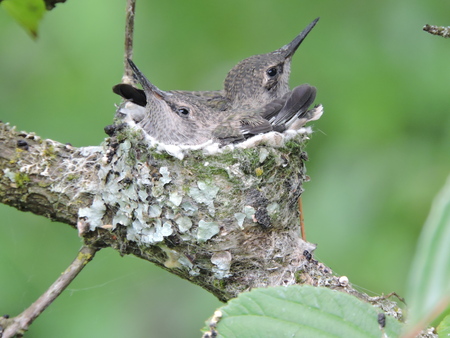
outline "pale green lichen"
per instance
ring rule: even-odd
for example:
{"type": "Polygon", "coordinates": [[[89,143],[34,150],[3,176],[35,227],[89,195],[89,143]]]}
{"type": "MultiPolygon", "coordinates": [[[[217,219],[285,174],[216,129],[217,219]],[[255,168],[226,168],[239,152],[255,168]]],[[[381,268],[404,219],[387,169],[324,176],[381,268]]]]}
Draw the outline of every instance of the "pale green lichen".
{"type": "Polygon", "coordinates": [[[232,258],[232,254],[228,251],[220,251],[214,253],[211,258],[211,263],[215,264],[212,268],[215,278],[219,279],[223,279],[228,277],[231,276],[230,269],[232,258]]]}
{"type": "Polygon", "coordinates": [[[106,207],[102,199],[98,196],[96,196],[93,201],[92,205],[90,207],[84,208],[80,208],[78,213],[79,217],[83,217],[89,220],[90,228],[90,230],[94,230],[95,228],[103,225],[102,220],[103,217],[106,209],[106,207]]]}
{"type": "Polygon", "coordinates": [[[235,213],[234,216],[236,219],[239,227],[242,229],[244,228],[243,224],[246,219],[251,221],[252,223],[255,222],[254,217],[256,211],[255,208],[252,207],[247,205],[243,207],[242,212],[238,213],[235,213]]]}
{"type": "Polygon", "coordinates": [[[269,215],[273,215],[279,212],[280,208],[279,204],[275,202],[271,203],[267,206],[267,210],[269,214],[269,215]]]}
{"type": "Polygon", "coordinates": [[[189,202],[184,202],[182,204],[181,202],[181,207],[184,211],[184,214],[188,216],[193,216],[198,210],[198,208],[193,204],[189,202]]]}
{"type": "Polygon", "coordinates": [[[243,228],[243,224],[246,217],[247,216],[243,213],[235,213],[234,216],[236,218],[238,225],[242,230],[243,228]]]}
{"type": "MultiPolygon", "coordinates": [[[[169,245],[168,249],[162,249],[167,256],[165,267],[188,269],[190,275],[194,276],[199,273],[209,246],[218,240],[225,240],[221,233],[233,233],[236,237],[239,232],[260,231],[256,212],[264,212],[267,207],[267,215],[281,221],[276,226],[282,228],[293,219],[293,208],[288,203],[291,194],[299,194],[302,177],[302,165],[296,142],[290,145],[296,153],[287,148],[274,149],[270,147],[260,146],[253,148],[228,150],[216,155],[206,155],[200,150],[184,152],[182,160],[150,148],[145,149],[141,134],[136,134],[134,138],[125,139],[122,143],[116,144],[112,155],[105,159],[104,164],[99,170],[100,186],[91,189],[97,191],[106,209],[100,204],[91,206],[90,212],[82,209],[80,213],[90,225],[91,229],[106,223],[111,224],[113,230],[119,226],[126,227],[127,240],[138,242],[144,251],[147,245],[169,245]],[[259,191],[263,199],[267,197],[271,203],[251,205],[245,199],[250,190],[259,191]],[[172,245],[186,247],[186,254],[177,254],[172,250],[172,245]],[[257,176],[254,171],[261,168],[261,175],[257,176]],[[203,258],[197,262],[196,257],[203,258]]],[[[212,264],[215,278],[227,278],[231,272],[226,257],[216,258],[212,264]]]]}
{"type": "Polygon", "coordinates": [[[161,173],[162,177],[160,178],[160,182],[161,182],[163,186],[171,182],[170,173],[167,167],[161,167],[159,171],[161,173]]]}
{"type": "Polygon", "coordinates": [[[243,213],[245,214],[247,218],[252,219],[255,213],[256,212],[254,208],[250,206],[245,206],[243,209],[243,213]]]}
{"type": "Polygon", "coordinates": [[[148,216],[152,218],[156,218],[161,216],[162,210],[161,206],[160,206],[156,204],[152,204],[154,205],[150,205],[148,209],[148,216]]]}
{"type": "Polygon", "coordinates": [[[186,216],[182,216],[175,220],[176,223],[180,232],[184,233],[189,230],[192,226],[192,222],[190,218],[186,216]]]}
{"type": "Polygon", "coordinates": [[[207,222],[203,220],[199,220],[201,221],[198,223],[197,238],[197,242],[204,242],[208,240],[214,236],[215,235],[219,233],[219,224],[216,222],[207,222]]]}
{"type": "Polygon", "coordinates": [[[269,150],[266,148],[261,148],[259,152],[259,162],[262,163],[265,161],[269,154],[269,150]]]}
{"type": "Polygon", "coordinates": [[[189,196],[190,196],[198,203],[204,204],[208,206],[209,213],[213,216],[215,215],[214,200],[217,194],[220,189],[219,187],[213,184],[207,183],[203,181],[198,181],[197,184],[198,188],[196,187],[191,187],[189,192],[189,196]]]}
{"type": "Polygon", "coordinates": [[[176,192],[173,192],[169,194],[169,199],[171,203],[175,206],[180,206],[181,203],[183,198],[182,195],[181,195],[176,192]]]}
{"type": "Polygon", "coordinates": [[[4,176],[10,179],[10,181],[15,183],[16,182],[15,177],[15,173],[8,168],[4,168],[6,169],[3,169],[4,176]]]}

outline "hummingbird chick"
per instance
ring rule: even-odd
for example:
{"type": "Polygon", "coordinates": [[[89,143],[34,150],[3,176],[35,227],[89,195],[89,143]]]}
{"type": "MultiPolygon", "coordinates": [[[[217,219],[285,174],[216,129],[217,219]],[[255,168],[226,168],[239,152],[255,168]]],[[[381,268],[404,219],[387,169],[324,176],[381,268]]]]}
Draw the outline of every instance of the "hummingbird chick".
{"type": "MultiPolygon", "coordinates": [[[[286,94],[289,90],[289,83],[290,67],[293,55],[320,18],[313,20],[292,42],[270,53],[252,56],[240,62],[229,71],[224,82],[224,89],[219,91],[170,91],[174,93],[179,93],[192,96],[200,101],[204,104],[218,111],[243,108],[248,109],[259,108],[286,94]]],[[[145,95],[143,91],[128,84],[119,84],[113,87],[113,91],[117,94],[130,101],[141,106],[145,107],[146,103],[145,99],[145,95]]]]}
{"type": "Polygon", "coordinates": [[[237,107],[256,108],[263,106],[284,95],[289,91],[289,80],[292,57],[300,45],[315,25],[320,18],[316,18],[293,40],[288,44],[272,52],[264,54],[252,56],[240,62],[230,70],[225,79],[224,84],[224,93],[226,98],[230,103],[232,109],[237,107]]]}
{"type": "Polygon", "coordinates": [[[309,112],[308,108],[315,99],[316,88],[305,84],[295,88],[281,97],[260,108],[247,110],[239,109],[226,111],[217,111],[191,96],[177,92],[164,92],[151,83],[142,73],[132,61],[128,60],[134,74],[143,88],[146,101],[145,112],[139,112],[131,116],[135,123],[158,142],[177,145],[198,145],[212,140],[223,145],[242,141],[254,135],[275,131],[281,132],[287,129],[293,124],[298,123],[299,119],[309,112]]]}

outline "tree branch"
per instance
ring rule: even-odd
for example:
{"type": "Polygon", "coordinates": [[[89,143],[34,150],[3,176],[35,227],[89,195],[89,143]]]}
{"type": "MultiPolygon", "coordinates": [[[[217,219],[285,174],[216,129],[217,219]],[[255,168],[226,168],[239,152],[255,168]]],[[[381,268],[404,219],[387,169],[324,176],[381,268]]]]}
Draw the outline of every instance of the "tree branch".
{"type": "Polygon", "coordinates": [[[0,123],[0,202],[14,207],[22,211],[29,211],[57,221],[75,226],[77,222],[77,213],[79,208],[91,205],[95,192],[84,188],[79,184],[88,184],[91,178],[95,184],[96,166],[102,156],[100,147],[77,148],[50,140],[44,140],[32,133],[18,132],[6,124],[0,123]]]}
{"type": "Polygon", "coordinates": [[[24,211],[29,211],[72,225],[78,224],[79,231],[91,246],[111,246],[123,254],[132,254],[150,261],[209,290],[223,302],[252,287],[295,283],[306,262],[303,257],[303,251],[313,252],[314,246],[299,239],[299,228],[296,215],[296,201],[302,191],[302,183],[305,179],[303,162],[300,155],[307,136],[303,134],[297,142],[291,142],[291,148],[273,148],[262,146],[249,149],[240,149],[221,155],[204,155],[199,151],[190,152],[182,161],[165,153],[151,151],[140,133],[126,129],[121,133],[108,139],[104,147],[75,148],[49,140],[42,140],[35,135],[16,131],[7,125],[1,124],[0,139],[4,141],[0,147],[0,201],[24,211]]]}
{"type": "Polygon", "coordinates": [[[450,37],[450,27],[445,27],[441,26],[431,25],[426,24],[423,28],[423,30],[433,35],[438,35],[443,37],[446,38],[450,37]]]}
{"type": "MultiPolygon", "coordinates": [[[[119,126],[108,129],[111,135],[101,147],[74,148],[51,140],[41,140],[37,135],[16,131],[7,124],[0,124],[0,202],[77,227],[89,247],[110,247],[122,254],[131,254],[154,263],[164,269],[206,289],[222,301],[226,301],[242,292],[256,287],[301,284],[329,287],[349,293],[370,302],[369,297],[354,290],[346,277],[334,276],[330,269],[312,258],[315,245],[301,240],[296,201],[303,191],[302,185],[306,180],[304,161],[307,157],[303,150],[309,134],[304,133],[276,146],[278,135],[270,141],[261,141],[249,148],[222,149],[218,154],[209,155],[200,150],[185,152],[175,152],[179,158],[169,155],[170,147],[164,151],[149,147],[148,143],[140,131],[119,126]]],[[[397,318],[401,316],[401,310],[394,303],[383,298],[376,302],[378,306],[397,318]]]]}
{"type": "Polygon", "coordinates": [[[0,319],[0,325],[4,330],[1,336],[3,338],[10,338],[18,335],[22,335],[29,327],[36,318],[61,294],[84,267],[87,263],[91,261],[98,249],[86,246],[83,246],[80,250],[75,260],[70,265],[50,287],[45,293],[28,308],[19,315],[13,318],[4,318],[0,319]]]}

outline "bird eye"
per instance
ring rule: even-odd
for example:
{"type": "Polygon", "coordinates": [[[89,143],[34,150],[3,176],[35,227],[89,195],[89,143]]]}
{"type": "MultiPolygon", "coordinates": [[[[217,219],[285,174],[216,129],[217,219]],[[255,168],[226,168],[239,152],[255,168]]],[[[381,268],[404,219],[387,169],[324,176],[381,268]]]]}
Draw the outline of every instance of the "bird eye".
{"type": "Polygon", "coordinates": [[[187,108],[183,107],[182,108],[178,108],[177,111],[178,114],[183,117],[187,117],[189,114],[189,110],[187,108]]]}
{"type": "Polygon", "coordinates": [[[278,72],[276,67],[271,67],[273,68],[269,68],[266,72],[268,76],[272,77],[276,76],[278,72]]]}

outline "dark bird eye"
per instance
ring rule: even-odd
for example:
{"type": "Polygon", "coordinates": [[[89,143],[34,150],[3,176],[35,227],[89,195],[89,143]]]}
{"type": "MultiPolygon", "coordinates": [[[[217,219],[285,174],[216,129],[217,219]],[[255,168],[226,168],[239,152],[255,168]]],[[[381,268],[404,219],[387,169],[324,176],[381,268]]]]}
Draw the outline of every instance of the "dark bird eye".
{"type": "Polygon", "coordinates": [[[177,112],[180,116],[185,117],[189,115],[189,110],[187,108],[181,107],[183,108],[179,108],[178,107],[177,112]]]}
{"type": "Polygon", "coordinates": [[[278,72],[276,67],[271,67],[273,68],[269,68],[266,73],[267,73],[268,76],[272,77],[276,75],[277,75],[278,72]]]}

